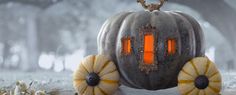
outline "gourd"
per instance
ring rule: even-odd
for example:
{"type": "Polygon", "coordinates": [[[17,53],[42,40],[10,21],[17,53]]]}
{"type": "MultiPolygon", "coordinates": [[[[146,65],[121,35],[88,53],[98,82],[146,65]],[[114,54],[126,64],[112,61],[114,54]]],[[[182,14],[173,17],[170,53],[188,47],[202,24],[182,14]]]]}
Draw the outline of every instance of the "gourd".
{"type": "Polygon", "coordinates": [[[178,79],[178,87],[181,94],[182,95],[219,95],[221,88],[221,77],[219,72],[214,64],[206,57],[198,57],[188,61],[179,74],[178,79]]]}
{"type": "Polygon", "coordinates": [[[119,74],[114,63],[105,56],[103,55],[91,55],[87,57],[81,62],[76,70],[73,75],[73,83],[74,87],[78,93],[80,95],[110,95],[116,91],[119,85],[119,74]]]}
{"type": "Polygon", "coordinates": [[[128,12],[123,12],[109,18],[103,25],[99,33],[97,40],[98,46],[98,50],[99,54],[108,55],[111,60],[115,63],[120,73],[121,77],[121,83],[125,85],[130,87],[144,89],[153,90],[164,89],[177,86],[177,76],[179,72],[185,64],[188,61],[195,57],[204,56],[204,46],[202,29],[196,20],[192,17],[186,14],[181,12],[167,11],[161,11],[157,9],[162,3],[158,4],[154,4],[146,5],[144,0],[139,0],[145,8],[150,11],[128,12]]]}

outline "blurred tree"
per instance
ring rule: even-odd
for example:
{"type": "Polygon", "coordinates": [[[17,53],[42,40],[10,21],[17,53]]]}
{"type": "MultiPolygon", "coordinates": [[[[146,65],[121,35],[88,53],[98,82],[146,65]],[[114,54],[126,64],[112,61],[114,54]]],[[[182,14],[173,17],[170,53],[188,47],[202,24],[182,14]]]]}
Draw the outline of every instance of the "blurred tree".
{"type": "MultiPolygon", "coordinates": [[[[85,16],[83,12],[78,10],[74,6],[67,2],[62,2],[57,4],[53,5],[43,12],[37,19],[38,32],[39,46],[38,46],[41,52],[56,52],[60,55],[64,55],[82,47],[83,47],[85,39],[87,36],[86,30],[88,25],[87,24],[87,20],[85,20],[85,16]]],[[[84,6],[83,4],[80,5],[84,6]]]]}
{"type": "Polygon", "coordinates": [[[21,63],[20,68],[24,70],[34,70],[38,67],[37,64],[37,57],[38,59],[37,48],[36,32],[35,30],[36,28],[34,22],[34,18],[39,11],[41,10],[36,7],[33,7],[33,6],[16,3],[8,3],[4,5],[1,5],[0,8],[0,13],[1,11],[0,18],[0,35],[0,40],[3,44],[4,42],[4,51],[3,55],[5,64],[3,65],[5,66],[9,66],[11,67],[9,62],[6,61],[9,60],[12,55],[10,51],[14,44],[18,44],[22,46],[21,51],[20,57],[22,62],[19,63],[21,63]],[[31,13],[28,12],[31,11],[31,13]]]}
{"type": "MultiPolygon", "coordinates": [[[[65,63],[66,57],[64,56],[71,55],[75,51],[79,49],[86,49],[86,45],[90,43],[85,42],[91,34],[92,33],[88,33],[89,26],[89,19],[88,21],[89,16],[87,11],[81,11],[81,9],[86,8],[87,8],[88,5],[84,2],[76,2],[75,0],[72,0],[68,1],[64,1],[53,5],[48,8],[38,16],[37,21],[38,30],[39,48],[40,52],[48,53],[53,52],[55,55],[56,59],[61,59],[65,70],[65,63]]],[[[54,69],[55,66],[59,64],[60,63],[54,62],[52,67],[50,69],[54,69]]],[[[95,47],[92,48],[96,48],[96,45],[95,47]]]]}

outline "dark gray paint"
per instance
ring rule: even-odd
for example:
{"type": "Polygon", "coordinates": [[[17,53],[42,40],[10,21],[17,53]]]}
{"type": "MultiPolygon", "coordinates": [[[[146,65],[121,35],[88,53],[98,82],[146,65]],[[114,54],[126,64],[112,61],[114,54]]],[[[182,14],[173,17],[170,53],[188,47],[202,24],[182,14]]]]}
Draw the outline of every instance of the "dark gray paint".
{"type": "Polygon", "coordinates": [[[156,11],[152,12],[144,11],[139,12],[127,12],[121,13],[112,17],[105,22],[98,36],[98,52],[101,54],[109,55],[111,59],[115,62],[118,67],[122,79],[121,83],[129,87],[145,89],[152,90],[164,89],[177,86],[177,77],[179,72],[187,61],[195,57],[200,56],[204,56],[203,34],[200,25],[191,17],[185,14],[177,12],[168,12],[156,11]],[[139,55],[144,53],[140,53],[138,49],[143,46],[139,33],[139,29],[148,24],[150,24],[157,29],[154,31],[155,39],[155,48],[155,56],[158,62],[158,70],[152,71],[148,74],[144,72],[139,70],[139,55]],[[122,54],[121,39],[126,36],[132,37],[131,46],[132,44],[132,54],[127,56],[122,54]],[[175,55],[167,55],[166,44],[167,38],[172,38],[176,39],[177,43],[177,51],[175,55]]]}

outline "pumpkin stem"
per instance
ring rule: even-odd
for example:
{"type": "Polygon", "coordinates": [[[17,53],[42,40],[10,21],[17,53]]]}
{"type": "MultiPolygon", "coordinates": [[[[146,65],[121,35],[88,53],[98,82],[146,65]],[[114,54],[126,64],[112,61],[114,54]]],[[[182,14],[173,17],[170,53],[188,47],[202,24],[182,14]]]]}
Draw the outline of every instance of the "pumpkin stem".
{"type": "Polygon", "coordinates": [[[155,4],[151,3],[152,4],[146,4],[146,1],[144,0],[137,0],[137,2],[141,4],[143,8],[149,10],[151,12],[155,10],[160,10],[160,9],[163,5],[165,2],[166,1],[168,0],[160,0],[160,3],[155,4]]]}

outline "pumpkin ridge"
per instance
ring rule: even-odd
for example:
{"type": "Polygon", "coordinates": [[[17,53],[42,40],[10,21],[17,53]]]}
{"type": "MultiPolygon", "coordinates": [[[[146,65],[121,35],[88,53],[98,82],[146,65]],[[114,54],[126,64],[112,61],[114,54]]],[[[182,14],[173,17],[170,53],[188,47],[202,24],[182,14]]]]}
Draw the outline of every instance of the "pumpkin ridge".
{"type": "Polygon", "coordinates": [[[221,91],[219,89],[215,88],[210,85],[208,87],[213,91],[216,93],[219,93],[221,91]]]}
{"type": "MultiPolygon", "coordinates": [[[[111,23],[108,23],[106,27],[104,25],[105,29],[104,30],[106,31],[101,32],[101,43],[100,41],[101,45],[101,48],[105,48],[106,42],[106,37],[108,33],[109,31],[110,33],[110,29],[111,23]]],[[[110,21],[109,19],[108,22],[110,21]]],[[[103,52],[103,51],[102,50],[102,52],[103,52]]]]}
{"type": "Polygon", "coordinates": [[[195,37],[195,41],[196,43],[200,43],[201,44],[196,44],[196,49],[196,55],[195,56],[199,57],[200,56],[204,56],[204,54],[205,50],[201,47],[204,47],[204,43],[203,39],[204,37],[203,32],[199,23],[192,17],[186,14],[179,12],[174,12],[177,13],[185,17],[192,25],[192,26],[196,26],[194,27],[193,28],[195,37]],[[199,52],[197,52],[197,51],[201,51],[199,52]]]}
{"type": "Polygon", "coordinates": [[[91,56],[87,56],[84,61],[85,62],[82,62],[83,65],[81,66],[85,66],[84,67],[88,72],[89,73],[93,72],[94,71],[93,68],[95,55],[89,55],[91,56]]]}
{"type": "Polygon", "coordinates": [[[196,89],[196,88],[193,87],[193,88],[184,94],[182,95],[189,95],[189,93],[190,93],[196,89]]]}
{"type": "MultiPolygon", "coordinates": [[[[164,55],[165,55],[163,59],[162,57],[161,60],[165,59],[164,60],[164,63],[167,58],[167,60],[174,56],[183,55],[181,54],[182,48],[182,43],[183,45],[182,41],[180,29],[181,29],[178,23],[177,24],[178,19],[177,21],[178,18],[174,17],[176,16],[172,14],[174,13],[172,12],[165,11],[164,13],[168,16],[164,16],[164,17],[168,17],[170,19],[167,21],[162,21],[165,22],[171,22],[171,24],[167,23],[168,26],[166,27],[170,27],[173,29],[167,29],[172,32],[172,35],[168,35],[164,40],[164,45],[165,43],[164,49],[165,47],[164,51],[165,49],[164,55]],[[168,40],[170,40],[171,39],[175,41],[175,54],[168,54],[168,47],[167,43],[168,45],[168,40]],[[174,37],[173,35],[174,33],[174,37]]],[[[177,86],[177,85],[174,81],[178,82],[177,81],[176,77],[177,78],[179,71],[178,70],[175,71],[178,71],[178,72],[174,72],[172,73],[174,74],[169,76],[173,78],[166,78],[169,80],[165,80],[168,82],[168,88],[177,86]]],[[[173,61],[169,64],[167,63],[171,68],[166,67],[169,69],[173,69],[173,67],[177,69],[178,68],[182,68],[182,66],[180,62],[179,62],[175,60],[180,58],[172,58],[176,61],[173,61]]],[[[161,33],[163,31],[161,30],[157,30],[161,33]]],[[[169,33],[163,33],[165,34],[161,34],[164,35],[169,33]]],[[[160,57],[158,57],[158,60],[160,60],[160,57]]],[[[190,74],[189,74],[190,76],[192,75],[190,74]]],[[[159,43],[161,42],[160,40],[159,43]]],[[[161,48],[163,47],[158,47],[161,48]]],[[[163,51],[158,51],[161,52],[163,51]]],[[[161,62],[160,64],[162,64],[161,62]]]]}
{"type": "MultiPolygon", "coordinates": [[[[120,32],[120,29],[124,21],[124,19],[126,19],[129,15],[133,13],[134,12],[128,12],[121,15],[113,17],[115,18],[118,18],[117,21],[122,20],[116,25],[120,25],[118,27],[119,30],[117,31],[115,31],[115,35],[118,35],[120,32]]],[[[110,55],[108,56],[115,57],[111,59],[114,61],[114,62],[116,66],[118,66],[117,61],[116,50],[118,37],[116,36],[117,37],[112,39],[116,41],[114,41],[115,46],[113,47],[115,51],[114,53],[110,53],[110,55]]],[[[107,32],[111,32],[110,28],[111,28],[111,24],[115,22],[116,21],[114,21],[111,19],[106,20],[110,23],[107,24],[110,25],[110,26],[105,28],[109,28],[109,31],[107,32]]],[[[107,35],[109,34],[104,31],[102,29],[100,32],[102,33],[100,34],[107,35]]],[[[126,80],[123,76],[122,74],[119,75],[123,78],[122,79],[126,80]]],[[[99,40],[102,42],[98,43],[99,44],[101,43],[106,41],[102,40],[99,40]]],[[[120,71],[118,68],[117,70],[120,72],[120,71]]],[[[104,37],[103,37],[104,39],[106,38],[104,37]]],[[[104,46],[103,44],[102,47],[104,46]]],[[[129,84],[131,83],[126,83],[129,84]]]]}
{"type": "MultiPolygon", "coordinates": [[[[190,30],[188,33],[189,37],[193,40],[189,40],[191,49],[192,49],[192,52],[190,52],[192,55],[193,56],[197,57],[196,56],[197,47],[196,49],[197,45],[196,38],[196,33],[194,28],[193,25],[193,24],[190,19],[183,14],[179,13],[180,12],[176,12],[174,13],[178,14],[179,18],[180,16],[183,22],[187,23],[189,23],[185,25],[189,25],[190,28],[187,29],[191,29],[190,30]]],[[[184,27],[186,28],[188,27],[184,27]]]]}
{"type": "Polygon", "coordinates": [[[117,69],[113,69],[115,70],[109,72],[105,74],[100,76],[101,77],[105,76],[104,75],[112,73],[117,71],[117,69]]]}
{"type": "Polygon", "coordinates": [[[86,69],[83,62],[79,65],[81,65],[83,69],[85,69],[87,73],[91,73],[87,70],[87,67],[86,69]]]}
{"type": "MultiPolygon", "coordinates": [[[[81,79],[85,79],[86,74],[83,74],[82,72],[82,75],[80,71],[75,71],[75,73],[74,73],[72,78],[74,79],[72,80],[81,79]],[[80,75],[82,76],[77,76],[80,75]]],[[[87,73],[87,72],[86,71],[86,73],[87,73]]]]}
{"type": "Polygon", "coordinates": [[[209,81],[211,82],[218,83],[222,82],[219,80],[215,80],[213,81],[209,81]]]}
{"type": "Polygon", "coordinates": [[[84,91],[80,91],[83,93],[80,94],[84,94],[87,88],[88,88],[87,84],[86,87],[82,90],[84,91]]]}
{"type": "Polygon", "coordinates": [[[197,75],[199,75],[199,73],[197,69],[197,68],[193,62],[193,60],[190,61],[190,62],[194,69],[197,75]]]}
{"type": "Polygon", "coordinates": [[[106,27],[107,27],[109,23],[108,24],[109,20],[106,20],[102,26],[99,33],[98,34],[97,40],[98,50],[99,51],[101,46],[103,45],[99,44],[103,41],[101,40],[103,32],[100,31],[104,31],[106,27]]]}
{"type": "Polygon", "coordinates": [[[104,94],[102,95],[108,95],[105,91],[98,86],[97,88],[104,94]]]}
{"type": "MultiPolygon", "coordinates": [[[[131,12],[130,13],[126,15],[126,16],[122,18],[122,20],[119,24],[118,31],[117,32],[117,36],[115,40],[115,45],[114,49],[116,53],[117,49],[116,47],[118,46],[117,42],[120,40],[118,36],[120,34],[121,28],[123,26],[125,19],[128,19],[126,18],[133,14],[135,13],[131,12]]],[[[117,58],[116,54],[114,54],[115,58],[117,58]]],[[[132,42],[131,43],[132,45],[132,42]]],[[[116,61],[117,61],[117,60],[116,59],[116,61]]]]}
{"type": "Polygon", "coordinates": [[[119,82],[120,81],[112,80],[101,80],[101,82],[104,82],[110,84],[115,84],[119,82]]]}
{"type": "MultiPolygon", "coordinates": [[[[151,21],[153,13],[151,12],[143,11],[139,11],[141,12],[136,12],[131,20],[133,22],[130,22],[130,28],[128,28],[130,32],[130,35],[136,36],[137,32],[139,33],[137,37],[134,39],[137,41],[132,42],[133,46],[138,46],[138,47],[135,48],[143,48],[143,51],[144,51],[144,46],[140,46],[142,42],[144,45],[144,39],[142,40],[140,33],[144,33],[143,34],[143,38],[145,34],[144,32],[146,31],[143,31],[141,32],[140,29],[143,30],[141,29],[145,30],[146,28],[150,28],[154,29],[153,28],[151,24],[151,21]],[[135,24],[140,23],[141,27],[140,25],[139,27],[135,24]]],[[[144,58],[144,52],[138,50],[134,50],[133,48],[134,55],[141,55],[139,56],[134,56],[134,57],[138,63],[137,65],[137,69],[136,67],[133,67],[140,71],[144,73],[142,74],[145,76],[142,81],[146,81],[146,84],[139,84],[139,81],[129,81],[132,84],[138,87],[140,87],[141,86],[142,88],[151,90],[153,88],[150,79],[151,79],[150,76],[152,70],[154,70],[155,69],[151,67],[154,67],[158,64],[153,63],[153,64],[148,65],[141,61],[144,61],[144,59],[140,59],[142,55],[144,58]],[[150,74],[148,74],[149,72],[150,74]],[[136,85],[137,84],[139,85],[136,85]]],[[[131,73],[133,77],[137,77],[135,76],[131,73]]],[[[154,34],[155,30],[154,32],[153,30],[153,36],[154,34]]],[[[139,78],[138,76],[137,78],[139,78]]],[[[132,77],[131,79],[132,80],[132,77]]],[[[136,78],[133,78],[134,79],[136,78]]]]}
{"type": "MultiPolygon", "coordinates": [[[[115,32],[117,36],[120,32],[120,29],[123,24],[123,23],[127,17],[128,16],[133,13],[131,12],[129,12],[127,13],[117,17],[117,19],[118,17],[117,22],[118,20],[122,20],[121,21],[118,25],[118,30],[115,31],[117,32],[115,32]]],[[[114,43],[116,46],[115,45],[114,50],[116,50],[118,37],[114,38],[115,42],[114,40],[115,43],[114,43]]],[[[113,23],[117,21],[111,21],[113,22],[110,22],[111,25],[113,23]]],[[[116,54],[114,54],[112,55],[116,57],[116,54]]],[[[112,26],[108,27],[111,28],[111,27],[112,26]]]]}
{"type": "Polygon", "coordinates": [[[206,69],[204,73],[204,75],[206,75],[209,69],[211,63],[210,60],[207,60],[207,64],[206,69]]]}
{"type": "MultiPolygon", "coordinates": [[[[81,65],[83,65],[83,62],[80,62],[78,68],[83,68],[75,71],[75,72],[80,73],[84,73],[84,71],[87,75],[89,73],[85,67],[81,65]]],[[[74,74],[75,74],[75,73],[74,72],[74,74]]]]}
{"type": "Polygon", "coordinates": [[[192,78],[196,78],[194,76],[187,72],[183,69],[182,72],[192,77],[192,78]]]}
{"type": "Polygon", "coordinates": [[[189,83],[193,83],[193,80],[179,80],[178,83],[182,84],[189,83]]]}
{"type": "MultiPolygon", "coordinates": [[[[94,65],[96,64],[96,57],[98,56],[94,55],[93,54],[92,61],[93,59],[93,64],[91,68],[94,69],[94,65]]],[[[93,71],[94,71],[94,70],[93,69],[93,71]]]]}
{"type": "Polygon", "coordinates": [[[216,75],[219,74],[217,70],[216,72],[209,76],[209,78],[211,78],[216,75]]]}
{"type": "MultiPolygon", "coordinates": [[[[173,16],[176,15],[172,12],[167,12],[167,14],[168,14],[173,18],[175,25],[177,29],[176,30],[178,37],[178,38],[182,38],[181,37],[179,29],[179,26],[178,26],[176,18],[173,16]]],[[[178,42],[176,41],[178,43],[180,43],[175,46],[180,47],[176,49],[176,54],[178,50],[179,51],[181,52],[182,51],[181,48],[182,50],[181,46],[180,46],[182,43],[182,39],[178,39],[180,40],[178,42]],[[179,45],[179,44],[180,44],[180,45],[179,45]]]]}
{"type": "MultiPolygon", "coordinates": [[[[112,26],[113,27],[115,22],[120,21],[122,21],[118,24],[116,25],[120,25],[117,27],[120,28],[121,24],[126,17],[131,13],[133,12],[126,12],[124,13],[120,13],[114,16],[109,18],[109,19],[104,22],[108,23],[102,26],[103,28],[103,30],[100,30],[100,34],[98,38],[99,39],[97,40],[102,42],[98,42],[98,46],[102,48],[104,48],[108,45],[106,45],[108,37],[108,35],[109,33],[117,35],[118,33],[119,35],[119,31],[115,30],[116,31],[112,30],[112,26]],[[115,19],[117,20],[112,20],[115,19]]],[[[103,54],[104,53],[106,54],[108,52],[104,52],[103,50],[100,51],[102,52],[98,52],[103,54]]],[[[117,41],[116,38],[113,38],[114,42],[118,42],[117,41]]],[[[113,56],[114,56],[114,54],[110,55],[113,56]]],[[[115,44],[117,43],[113,43],[115,44]]]]}
{"type": "MultiPolygon", "coordinates": [[[[137,19],[137,14],[139,13],[132,12],[124,18],[120,26],[119,31],[119,35],[121,32],[121,28],[123,25],[124,27],[126,23],[123,22],[128,21],[130,20],[130,21],[134,21],[131,23],[132,22],[129,22],[128,26],[129,24],[131,28],[134,24],[133,24],[134,22],[135,21],[137,21],[134,19],[137,19]],[[133,19],[131,20],[129,19],[133,19]]],[[[127,74],[125,74],[127,72],[123,72],[121,68],[118,68],[118,70],[120,73],[122,80],[125,80],[121,82],[124,82],[124,84],[129,84],[127,85],[135,88],[141,88],[137,85],[135,85],[135,82],[129,80],[129,78],[127,78],[127,74]],[[126,77],[124,76],[126,75],[126,77]]],[[[116,54],[120,51],[116,48],[119,46],[118,41],[120,40],[119,36],[117,36],[116,41],[116,47],[114,48],[116,52],[116,53],[115,59],[119,59],[120,56],[117,56],[116,54]]],[[[136,54],[133,48],[132,47],[134,46],[134,42],[131,42],[131,46],[133,54],[136,54]]],[[[132,34],[131,31],[130,27],[129,30],[131,35],[132,34]]],[[[119,64],[115,64],[118,66],[119,66],[119,64]]],[[[136,57],[135,57],[136,59],[138,58],[136,57]]],[[[136,30],[135,32],[137,32],[136,30]]],[[[118,63],[118,60],[117,61],[118,63]]]]}
{"type": "Polygon", "coordinates": [[[75,81],[73,81],[73,86],[76,87],[82,83],[85,81],[79,81],[81,82],[75,81]]]}
{"type": "Polygon", "coordinates": [[[104,63],[101,69],[98,73],[99,75],[101,71],[102,72],[107,65],[112,61],[109,60],[105,62],[105,65],[104,63]]]}
{"type": "Polygon", "coordinates": [[[93,95],[95,95],[95,88],[93,88],[93,95]]]}
{"type": "Polygon", "coordinates": [[[181,49],[181,54],[185,54],[185,53],[189,56],[195,57],[196,55],[196,51],[195,53],[196,48],[195,35],[193,27],[189,20],[184,16],[180,14],[177,12],[170,12],[173,16],[174,14],[174,17],[176,21],[176,23],[178,23],[180,24],[177,24],[179,33],[181,38],[185,38],[186,39],[181,39],[181,43],[187,45],[183,48],[182,46],[181,49]],[[181,30],[182,28],[182,32],[181,30]],[[189,51],[186,51],[187,50],[189,51]]]}

